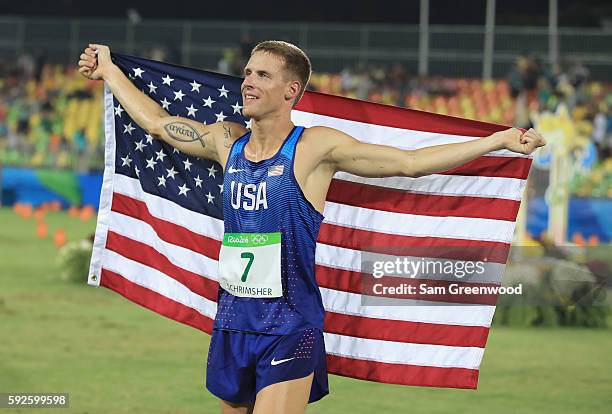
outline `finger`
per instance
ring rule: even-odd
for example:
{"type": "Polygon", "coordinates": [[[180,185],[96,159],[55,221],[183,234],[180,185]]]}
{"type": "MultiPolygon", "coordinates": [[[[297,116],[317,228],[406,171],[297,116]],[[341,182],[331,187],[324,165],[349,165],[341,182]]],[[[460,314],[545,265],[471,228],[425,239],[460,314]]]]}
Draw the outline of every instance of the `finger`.
{"type": "Polygon", "coordinates": [[[87,61],[81,60],[79,62],[79,66],[87,67],[89,68],[93,68],[95,65],[95,63],[87,61]]]}
{"type": "Polygon", "coordinates": [[[537,141],[537,138],[528,136],[524,136],[522,137],[521,138],[521,143],[529,143],[537,141]]]}
{"type": "Polygon", "coordinates": [[[80,55],[80,59],[86,61],[93,62],[95,59],[88,55],[83,53],[83,54],[80,55]]]}

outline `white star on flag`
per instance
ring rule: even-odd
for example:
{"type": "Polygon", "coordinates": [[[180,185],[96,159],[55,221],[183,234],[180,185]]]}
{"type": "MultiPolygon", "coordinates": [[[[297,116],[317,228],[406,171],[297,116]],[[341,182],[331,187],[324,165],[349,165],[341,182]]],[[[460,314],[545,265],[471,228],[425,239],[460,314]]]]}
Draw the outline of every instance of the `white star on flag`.
{"type": "Polygon", "coordinates": [[[186,182],[183,186],[179,186],[179,195],[182,195],[180,194],[187,196],[187,192],[191,190],[187,187],[186,182]]]}
{"type": "Polygon", "coordinates": [[[174,179],[178,172],[174,170],[174,167],[169,168],[171,169],[167,169],[168,177],[174,179]]]}
{"type": "Polygon", "coordinates": [[[122,166],[126,166],[127,165],[129,167],[132,161],[128,154],[124,157],[120,159],[123,161],[122,166]]]}
{"type": "Polygon", "coordinates": [[[241,114],[241,112],[242,106],[238,104],[240,103],[238,102],[235,103],[237,104],[230,106],[233,108],[234,114],[238,113],[241,114]]]}
{"type": "Polygon", "coordinates": [[[153,156],[152,155],[151,159],[146,159],[147,166],[145,167],[147,168],[151,168],[153,171],[156,164],[156,161],[155,161],[153,156]]]}
{"type": "Polygon", "coordinates": [[[213,203],[214,197],[209,191],[207,195],[206,193],[207,201],[209,203],[213,203]]]}
{"type": "Polygon", "coordinates": [[[130,122],[128,125],[124,124],[124,129],[123,133],[129,133],[127,134],[131,135],[133,130],[135,129],[130,122]]]}
{"type": "Polygon", "coordinates": [[[172,78],[168,75],[165,76],[167,77],[163,77],[162,80],[163,84],[165,84],[169,86],[171,86],[171,82],[175,79],[172,78]]]}
{"type": "Polygon", "coordinates": [[[185,170],[191,171],[190,170],[190,168],[192,164],[187,158],[184,162],[183,160],[185,170]]]}
{"type": "Polygon", "coordinates": [[[152,144],[153,140],[153,138],[150,134],[146,133],[145,135],[147,143],[150,144],[152,144]]]}
{"type": "Polygon", "coordinates": [[[215,114],[215,115],[217,118],[216,122],[222,122],[227,116],[224,115],[222,110],[219,114],[215,114]]]}
{"type": "Polygon", "coordinates": [[[158,187],[160,186],[164,186],[165,188],[166,184],[166,179],[163,175],[159,177],[157,177],[159,181],[158,186],[158,187]]]}
{"type": "Polygon", "coordinates": [[[134,73],[134,77],[138,77],[142,79],[142,74],[145,71],[140,68],[133,68],[134,73]]]}
{"type": "Polygon", "coordinates": [[[223,184],[218,184],[218,185],[220,189],[220,193],[223,193],[223,184]]]}
{"type": "Polygon", "coordinates": [[[154,85],[152,81],[147,85],[149,89],[149,93],[153,93],[157,94],[156,93],[157,86],[154,85]]]}
{"type": "Polygon", "coordinates": [[[251,119],[247,119],[249,120],[245,121],[245,124],[247,129],[251,129],[252,121],[251,119]]]}
{"type": "Polygon", "coordinates": [[[140,171],[138,167],[136,165],[135,168],[135,172],[138,178],[140,178],[140,171]]]}
{"type": "Polygon", "coordinates": [[[200,92],[199,88],[202,86],[202,85],[194,80],[191,84],[190,82],[191,87],[192,87],[191,91],[195,91],[200,92]]]}
{"type": "Polygon", "coordinates": [[[217,171],[214,166],[214,164],[209,168],[207,168],[207,169],[209,173],[209,177],[212,176],[214,178],[216,178],[215,174],[217,171]]]}
{"type": "Polygon", "coordinates": [[[228,97],[227,93],[230,91],[226,89],[225,88],[223,84],[222,87],[217,89],[220,93],[219,97],[228,97]]]}
{"type": "Polygon", "coordinates": [[[196,187],[200,187],[201,189],[202,185],[203,180],[199,178],[201,177],[198,174],[198,176],[194,178],[196,187]]]}
{"type": "Polygon", "coordinates": [[[169,110],[167,109],[169,109],[169,105],[172,103],[166,100],[165,96],[161,102],[163,109],[169,110]]]}
{"type": "Polygon", "coordinates": [[[212,97],[210,95],[207,99],[203,99],[204,103],[203,105],[206,107],[207,106],[211,108],[213,103],[217,101],[214,100],[210,98],[212,97]]]}
{"type": "Polygon", "coordinates": [[[123,111],[125,110],[120,106],[122,105],[118,104],[117,107],[114,107],[115,113],[117,116],[121,117],[123,111]]]}
{"type": "Polygon", "coordinates": [[[137,150],[143,152],[143,148],[147,147],[146,146],[146,144],[144,144],[143,140],[138,141],[140,142],[136,142],[136,146],[135,150],[137,150]]]}
{"type": "Polygon", "coordinates": [[[157,157],[156,160],[161,160],[163,163],[164,157],[168,156],[164,153],[163,149],[159,149],[161,150],[158,152],[156,152],[157,157]]]}
{"type": "Polygon", "coordinates": [[[186,107],[186,108],[188,112],[188,116],[193,116],[195,119],[195,114],[198,110],[197,108],[193,107],[193,104],[192,104],[188,107],[186,107]]]}
{"type": "Polygon", "coordinates": [[[179,153],[179,150],[177,148],[173,148],[173,153],[179,153]]]}
{"type": "Polygon", "coordinates": [[[185,96],[185,94],[181,91],[183,90],[179,90],[178,92],[175,91],[173,92],[175,96],[174,99],[175,100],[179,99],[178,100],[182,101],[183,96],[185,96]]]}

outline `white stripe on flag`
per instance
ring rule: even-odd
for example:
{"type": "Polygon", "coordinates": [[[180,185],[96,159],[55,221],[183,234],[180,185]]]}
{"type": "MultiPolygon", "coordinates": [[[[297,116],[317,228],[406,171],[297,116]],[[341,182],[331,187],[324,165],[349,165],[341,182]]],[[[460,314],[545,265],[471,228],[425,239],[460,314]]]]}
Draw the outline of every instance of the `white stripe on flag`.
{"type": "Polygon", "coordinates": [[[115,183],[115,161],[116,148],[115,121],[113,101],[113,96],[106,82],[104,88],[104,118],[105,140],[104,165],[103,180],[100,195],[100,200],[98,210],[96,227],[88,276],[88,285],[100,286],[103,252],[106,244],[109,221],[109,214],[111,210],[113,190],[115,183]]]}
{"type": "MultiPolygon", "coordinates": [[[[325,126],[337,129],[350,135],[363,142],[397,147],[403,149],[415,149],[444,144],[472,141],[483,138],[466,136],[419,131],[367,123],[301,111],[293,110],[291,116],[293,122],[297,125],[302,125],[306,127],[319,126],[325,126]]],[[[529,158],[529,156],[506,150],[497,150],[487,154],[493,156],[506,156],[516,158],[529,158]]]]}
{"type": "Polygon", "coordinates": [[[480,362],[484,353],[484,348],[472,347],[460,347],[439,345],[406,343],[354,337],[328,333],[324,333],[326,351],[331,354],[341,356],[381,362],[386,363],[419,365],[420,366],[453,367],[471,369],[478,369],[480,362]]]}
{"type": "Polygon", "coordinates": [[[437,174],[416,178],[402,177],[368,178],[358,176],[343,172],[335,173],[334,178],[347,181],[401,190],[406,190],[412,193],[453,196],[467,196],[497,198],[520,200],[525,181],[521,179],[500,177],[444,175],[437,174]]]}

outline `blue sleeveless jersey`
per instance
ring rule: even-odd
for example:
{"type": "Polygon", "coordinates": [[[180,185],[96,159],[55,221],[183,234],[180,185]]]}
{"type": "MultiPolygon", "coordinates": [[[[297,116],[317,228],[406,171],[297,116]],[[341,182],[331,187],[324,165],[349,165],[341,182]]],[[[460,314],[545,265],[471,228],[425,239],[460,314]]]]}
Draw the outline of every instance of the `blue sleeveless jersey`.
{"type": "Polygon", "coordinates": [[[224,172],[223,196],[224,227],[226,233],[281,233],[281,277],[283,296],[276,298],[259,298],[237,297],[219,287],[218,306],[214,328],[282,335],[310,328],[323,329],[324,309],[314,270],[316,240],[323,217],[305,197],[295,178],[293,164],[296,146],[305,128],[296,126],[285,140],[276,154],[270,158],[256,163],[245,158],[244,148],[251,136],[250,132],[235,141],[231,149],[224,172]],[[241,194],[247,184],[256,185],[258,200],[254,199],[253,194],[241,194]],[[259,200],[261,184],[265,181],[265,200],[259,200]]]}

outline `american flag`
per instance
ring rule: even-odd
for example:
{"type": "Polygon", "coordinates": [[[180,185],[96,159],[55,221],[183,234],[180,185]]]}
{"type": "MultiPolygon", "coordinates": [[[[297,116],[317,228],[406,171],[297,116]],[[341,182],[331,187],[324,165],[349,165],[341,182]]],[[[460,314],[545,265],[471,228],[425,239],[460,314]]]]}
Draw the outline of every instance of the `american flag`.
{"type": "MultiPolygon", "coordinates": [[[[469,286],[500,284],[532,158],[500,149],[447,172],[418,178],[363,178],[340,172],[332,180],[325,207],[325,219],[317,240],[316,274],[326,311],[324,334],[330,373],[385,383],[475,389],[496,301],[496,295],[475,297],[441,295],[434,297],[379,297],[374,307],[368,305],[363,282],[368,270],[362,267],[363,257],[372,253],[389,254],[389,245],[438,260],[484,259],[487,263],[487,277],[461,282],[469,286]]],[[[107,88],[104,96],[106,148],[104,178],[88,284],[112,289],[134,302],[174,320],[210,333],[216,310],[218,253],[223,234],[222,197],[222,169],[217,163],[188,156],[151,137],[133,121],[107,88]]],[[[308,91],[291,113],[294,124],[307,126],[322,125],[339,129],[363,141],[409,149],[479,139],[505,127],[501,126],[360,101],[308,91]]],[[[171,114],[191,118],[207,124],[225,120],[250,125],[241,113],[240,79],[114,53],[113,60],[141,91],[148,95],[171,114]]],[[[437,285],[449,285],[452,279],[439,278],[437,285]]]]}

